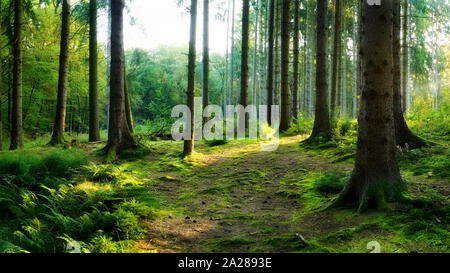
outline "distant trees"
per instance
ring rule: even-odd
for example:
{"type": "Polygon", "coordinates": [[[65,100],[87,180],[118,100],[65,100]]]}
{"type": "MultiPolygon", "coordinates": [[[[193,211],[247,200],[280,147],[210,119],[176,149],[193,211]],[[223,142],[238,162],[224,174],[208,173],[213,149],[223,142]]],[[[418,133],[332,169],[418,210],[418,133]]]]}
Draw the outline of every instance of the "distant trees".
{"type": "Polygon", "coordinates": [[[23,136],[22,113],[22,53],[22,46],[23,6],[23,0],[14,0],[14,29],[13,52],[13,72],[12,95],[12,103],[11,126],[11,142],[10,149],[15,150],[23,147],[23,136]]]}
{"type": "Polygon", "coordinates": [[[104,149],[107,153],[109,158],[114,158],[124,150],[137,147],[132,135],[126,118],[125,107],[125,102],[126,98],[124,89],[125,85],[123,37],[123,18],[124,0],[111,0],[111,72],[110,85],[111,89],[110,100],[110,113],[109,118],[108,141],[106,146],[104,149]]]}
{"type": "Polygon", "coordinates": [[[399,200],[403,189],[403,182],[401,178],[396,157],[393,103],[393,77],[392,73],[393,65],[392,37],[393,19],[393,1],[383,1],[383,5],[374,7],[364,2],[362,6],[362,37],[361,41],[362,71],[363,78],[362,85],[361,105],[358,122],[359,126],[355,167],[347,185],[335,203],[335,205],[349,204],[357,204],[361,210],[368,207],[385,208],[387,202],[399,200]]]}
{"type": "Polygon", "coordinates": [[[195,82],[196,42],[197,11],[197,0],[191,0],[190,17],[190,38],[189,45],[188,76],[187,99],[187,105],[190,110],[191,114],[191,118],[189,124],[186,124],[185,130],[189,130],[190,139],[185,139],[184,144],[183,155],[187,156],[191,155],[194,151],[194,125],[195,107],[194,103],[195,93],[195,82]]]}

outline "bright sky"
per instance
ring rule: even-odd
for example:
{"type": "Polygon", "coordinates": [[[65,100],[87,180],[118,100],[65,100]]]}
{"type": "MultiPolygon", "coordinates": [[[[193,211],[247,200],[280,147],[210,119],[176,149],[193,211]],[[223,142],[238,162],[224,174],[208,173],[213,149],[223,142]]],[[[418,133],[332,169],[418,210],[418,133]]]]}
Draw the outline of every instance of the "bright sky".
{"type": "MultiPolygon", "coordinates": [[[[125,9],[124,30],[124,41],[126,49],[137,48],[153,49],[161,45],[179,45],[188,44],[189,38],[190,14],[182,7],[177,7],[177,0],[135,0],[128,2],[128,11],[125,9]],[[135,24],[131,25],[131,17],[135,19],[135,24]]],[[[226,45],[226,33],[227,29],[226,20],[223,22],[216,20],[214,15],[219,11],[211,4],[210,11],[210,48],[211,52],[220,53],[225,53],[226,45]]],[[[202,28],[203,14],[201,4],[198,9],[197,22],[197,50],[201,50],[202,46],[202,28]]],[[[107,14],[101,14],[99,21],[99,37],[101,42],[106,42],[107,36],[107,14]]],[[[236,16],[240,12],[241,0],[236,0],[236,16]]],[[[186,3],[191,3],[187,0],[186,3]]]]}

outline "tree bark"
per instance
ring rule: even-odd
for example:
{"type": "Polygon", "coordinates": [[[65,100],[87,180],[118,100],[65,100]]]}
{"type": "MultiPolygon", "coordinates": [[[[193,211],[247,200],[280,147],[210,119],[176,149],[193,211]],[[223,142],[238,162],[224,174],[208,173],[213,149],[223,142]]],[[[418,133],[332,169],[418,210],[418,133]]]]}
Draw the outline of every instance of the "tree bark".
{"type": "Polygon", "coordinates": [[[342,5],[341,0],[335,0],[335,16],[334,31],[333,54],[332,75],[331,98],[331,103],[330,107],[331,113],[331,120],[335,120],[337,109],[337,92],[339,92],[338,87],[339,63],[340,59],[339,58],[341,50],[341,45],[342,27],[341,23],[342,9],[342,5]]]}
{"type": "MultiPolygon", "coordinates": [[[[0,82],[0,152],[3,148],[3,135],[2,110],[3,109],[1,100],[3,92],[2,87],[1,80],[0,82]]],[[[2,27],[2,0],[0,0],[0,44],[1,46],[2,38],[2,32],[3,34],[2,27]]],[[[3,75],[1,63],[0,65],[0,80],[1,78],[2,73],[3,75]]],[[[1,50],[0,52],[0,59],[4,59],[3,58],[1,55],[1,50]]]]}
{"type": "Polygon", "coordinates": [[[131,105],[131,96],[130,91],[128,87],[127,77],[126,70],[126,65],[124,65],[124,86],[125,104],[125,108],[126,118],[129,129],[132,134],[134,133],[134,125],[132,112],[131,105]]]}
{"type": "Polygon", "coordinates": [[[393,108],[394,114],[395,134],[396,144],[403,148],[409,147],[410,148],[419,148],[427,145],[425,142],[414,134],[408,127],[403,115],[402,102],[401,73],[400,69],[401,65],[401,44],[400,44],[401,6],[400,0],[393,0],[394,7],[393,18],[393,60],[394,64],[393,93],[393,108]]]}
{"type": "Polygon", "coordinates": [[[23,14],[23,0],[14,0],[14,12],[15,16],[14,23],[14,31],[13,54],[13,77],[12,100],[11,134],[11,144],[10,149],[15,150],[23,147],[23,138],[22,115],[22,54],[23,56],[22,47],[22,36],[23,14]]]}
{"type": "Polygon", "coordinates": [[[100,141],[99,121],[98,116],[98,64],[97,41],[97,0],[90,0],[89,13],[90,34],[89,39],[89,142],[95,142],[100,141]]]}
{"type": "Polygon", "coordinates": [[[408,49],[409,45],[408,44],[408,0],[402,0],[403,2],[403,20],[402,29],[403,33],[402,37],[403,41],[402,54],[403,54],[402,67],[402,74],[401,105],[403,113],[406,112],[407,106],[408,79],[408,57],[409,59],[408,49]]]}
{"type": "Polygon", "coordinates": [[[271,125],[272,110],[272,106],[274,98],[274,69],[274,29],[275,7],[275,0],[270,0],[270,4],[268,34],[268,53],[267,76],[267,116],[269,125],[271,125]]]}
{"type": "Polygon", "coordinates": [[[327,78],[328,62],[328,24],[327,1],[317,1],[317,33],[316,66],[316,93],[315,116],[314,128],[310,140],[321,136],[327,138],[331,137],[328,103],[328,82],[327,78]]]}
{"type": "MultiPolygon", "coordinates": [[[[245,109],[248,104],[248,66],[249,44],[249,0],[243,0],[242,29],[242,34],[241,67],[241,82],[240,99],[240,103],[245,109]]],[[[245,128],[249,127],[248,126],[248,115],[249,114],[245,113],[245,128]]]]}
{"type": "Polygon", "coordinates": [[[295,120],[298,119],[298,109],[299,111],[298,103],[299,81],[299,10],[300,0],[294,0],[294,23],[293,46],[293,81],[292,100],[293,104],[292,105],[292,115],[295,120]]]}
{"type": "MultiPolygon", "coordinates": [[[[209,105],[209,0],[204,0],[203,7],[204,10],[203,15],[203,98],[202,96],[203,102],[203,110],[209,105]]],[[[203,123],[207,122],[207,118],[203,118],[203,123]]]]}
{"type": "Polygon", "coordinates": [[[65,125],[66,111],[67,91],[68,69],[69,42],[70,26],[70,5],[69,0],[62,0],[62,13],[61,17],[62,19],[60,48],[59,67],[58,93],[57,98],[56,112],[52,136],[50,144],[55,145],[64,143],[64,135],[65,125]]]}
{"type": "Polygon", "coordinates": [[[113,159],[124,150],[137,147],[135,142],[129,129],[125,111],[124,71],[124,60],[123,37],[123,18],[124,0],[111,0],[111,70],[110,85],[111,89],[110,100],[110,109],[108,135],[108,141],[107,146],[103,149],[108,153],[108,158],[113,159]]]}
{"type": "Polygon", "coordinates": [[[188,69],[188,77],[187,100],[187,105],[190,110],[191,114],[190,125],[187,126],[190,131],[190,139],[184,140],[184,156],[190,156],[194,151],[194,141],[195,111],[194,99],[195,101],[195,81],[196,41],[197,10],[197,0],[191,0],[190,17],[190,39],[189,46],[188,69]]]}
{"type": "Polygon", "coordinates": [[[290,0],[283,0],[282,13],[282,19],[281,34],[282,38],[281,43],[281,99],[281,110],[280,131],[285,131],[289,129],[290,116],[289,99],[289,52],[290,30],[289,26],[290,20],[290,0]]]}
{"type": "Polygon", "coordinates": [[[355,168],[347,185],[334,205],[357,204],[360,210],[374,207],[380,209],[385,209],[387,202],[401,200],[401,194],[404,189],[404,184],[401,178],[396,157],[395,137],[392,100],[393,100],[393,78],[392,71],[393,67],[392,50],[393,4],[391,0],[383,0],[381,6],[372,6],[364,1],[362,11],[362,42],[361,47],[362,53],[363,77],[361,103],[359,118],[359,129],[357,147],[357,152],[355,160],[355,168]]]}

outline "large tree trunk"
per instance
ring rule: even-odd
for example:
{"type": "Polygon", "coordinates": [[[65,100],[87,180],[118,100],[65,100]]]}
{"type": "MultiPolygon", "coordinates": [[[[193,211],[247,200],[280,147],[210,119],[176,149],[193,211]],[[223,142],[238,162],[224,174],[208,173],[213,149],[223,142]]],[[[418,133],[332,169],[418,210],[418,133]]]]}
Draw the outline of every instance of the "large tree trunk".
{"type": "Polygon", "coordinates": [[[110,85],[111,89],[110,100],[110,110],[108,136],[108,141],[107,145],[104,149],[107,153],[109,158],[113,159],[124,150],[137,147],[130,131],[126,117],[125,109],[124,72],[124,60],[123,37],[123,18],[124,0],[111,0],[111,70],[110,85]]]}
{"type": "MultiPolygon", "coordinates": [[[[2,110],[3,109],[1,100],[3,91],[2,88],[1,80],[0,81],[0,152],[3,148],[3,135],[2,110]]],[[[1,34],[3,33],[2,28],[2,0],[0,0],[0,46],[2,41],[2,36],[1,34]]],[[[2,71],[2,67],[0,63],[0,79],[1,79],[2,71]]],[[[1,51],[0,53],[0,59],[4,59],[3,58],[1,55],[1,51]]]]}
{"type": "Polygon", "coordinates": [[[187,100],[187,105],[190,110],[191,114],[190,124],[186,126],[190,131],[190,139],[184,140],[184,156],[188,156],[192,154],[194,150],[194,141],[195,111],[195,107],[194,103],[195,99],[195,81],[196,41],[197,10],[197,0],[191,0],[190,17],[190,39],[189,46],[188,69],[188,77],[187,100]]]}
{"type": "Polygon", "coordinates": [[[50,144],[55,145],[64,143],[64,133],[65,127],[66,109],[67,91],[68,69],[69,41],[70,27],[70,5],[69,0],[62,0],[62,16],[61,39],[60,46],[59,69],[58,92],[57,99],[56,112],[52,136],[50,144]]]}
{"type": "Polygon", "coordinates": [[[341,23],[342,9],[342,5],[341,0],[335,0],[335,18],[334,31],[333,54],[332,75],[331,98],[331,103],[330,107],[331,113],[331,118],[333,121],[336,116],[337,108],[337,93],[339,92],[338,88],[339,72],[339,66],[340,58],[339,58],[341,50],[342,27],[341,23]]]}
{"type": "MultiPolygon", "coordinates": [[[[240,103],[245,109],[248,104],[248,66],[249,44],[249,0],[243,0],[242,29],[242,38],[241,71],[241,82],[240,99],[240,103]]],[[[245,113],[245,128],[247,128],[248,122],[248,115],[249,114],[245,113]]]]}
{"type": "Polygon", "coordinates": [[[403,56],[402,65],[402,76],[401,103],[402,111],[406,113],[407,105],[408,82],[408,60],[409,56],[408,51],[409,47],[408,42],[408,0],[402,0],[403,2],[403,20],[402,29],[403,33],[402,37],[403,41],[402,46],[402,52],[403,56]]]}
{"type": "Polygon", "coordinates": [[[13,61],[13,77],[12,100],[11,134],[11,144],[10,149],[13,150],[23,147],[23,139],[22,116],[22,54],[23,56],[22,47],[22,36],[23,14],[23,0],[14,0],[14,9],[15,17],[14,24],[13,61]]]}
{"type": "Polygon", "coordinates": [[[393,4],[391,0],[383,0],[381,6],[372,6],[364,1],[362,11],[363,24],[362,31],[362,41],[361,48],[362,52],[363,78],[361,105],[359,116],[359,129],[357,147],[357,154],[355,160],[355,168],[347,185],[335,203],[335,205],[356,204],[362,209],[373,207],[380,208],[385,208],[387,202],[400,200],[404,185],[400,175],[396,156],[395,137],[392,100],[393,100],[392,50],[393,4]]]}
{"type": "Polygon", "coordinates": [[[298,103],[299,81],[299,10],[300,0],[294,0],[294,23],[293,46],[293,79],[292,102],[293,102],[292,109],[292,116],[294,119],[298,119],[298,109],[299,111],[298,103]]]}
{"type": "Polygon", "coordinates": [[[289,129],[290,116],[289,99],[289,52],[290,30],[289,26],[290,20],[290,0],[283,0],[282,12],[281,41],[281,85],[281,110],[280,131],[285,131],[289,129]]]}
{"type": "Polygon", "coordinates": [[[268,53],[267,76],[267,111],[268,123],[271,124],[272,108],[274,92],[274,34],[274,29],[275,7],[275,0],[270,0],[270,6],[268,28],[268,53]]]}
{"type": "Polygon", "coordinates": [[[395,134],[396,144],[401,147],[418,148],[425,146],[426,144],[423,140],[416,136],[408,127],[403,114],[401,88],[401,74],[400,70],[401,64],[400,50],[401,52],[400,35],[400,29],[401,21],[400,16],[401,8],[400,0],[393,0],[394,5],[393,38],[393,69],[394,73],[393,84],[393,108],[394,114],[395,134]]]}
{"type": "MultiPolygon", "coordinates": [[[[209,0],[204,0],[203,7],[204,10],[203,15],[203,99],[203,110],[209,105],[209,0]]],[[[203,123],[207,122],[207,118],[203,118],[203,123]]]]}
{"type": "Polygon", "coordinates": [[[97,0],[90,0],[89,15],[90,32],[89,41],[89,142],[95,142],[100,141],[99,121],[98,116],[98,85],[97,87],[98,79],[98,64],[97,41],[97,0]]]}
{"type": "Polygon", "coordinates": [[[310,139],[316,138],[321,136],[327,138],[331,137],[328,103],[328,82],[327,78],[328,62],[328,26],[327,1],[317,1],[317,27],[316,72],[316,93],[315,116],[314,128],[310,139]]]}

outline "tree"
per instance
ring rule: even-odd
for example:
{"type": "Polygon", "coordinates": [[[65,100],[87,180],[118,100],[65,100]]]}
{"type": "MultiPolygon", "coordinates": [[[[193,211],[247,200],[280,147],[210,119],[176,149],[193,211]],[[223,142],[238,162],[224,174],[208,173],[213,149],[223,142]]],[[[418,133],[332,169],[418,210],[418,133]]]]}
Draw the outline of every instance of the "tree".
{"type": "MultiPolygon", "coordinates": [[[[242,29],[242,39],[241,72],[241,82],[240,99],[240,103],[245,109],[248,104],[248,66],[249,44],[249,0],[243,0],[242,29]]],[[[245,114],[245,126],[247,129],[248,121],[248,116],[249,115],[245,114]]]]}
{"type": "Polygon", "coordinates": [[[97,0],[90,0],[89,11],[89,110],[89,142],[95,142],[100,141],[99,121],[98,114],[98,90],[97,86],[98,82],[98,64],[97,41],[97,0]]]}
{"type": "MultiPolygon", "coordinates": [[[[3,91],[2,88],[1,76],[2,74],[2,67],[0,62],[0,152],[3,148],[3,135],[2,110],[2,102],[1,100],[3,91]]],[[[2,28],[2,0],[0,0],[0,46],[2,41],[2,36],[1,34],[3,33],[2,28]]],[[[0,59],[2,59],[2,55],[1,57],[0,55],[0,59]]],[[[1,55],[1,51],[0,54],[1,55]]]]}
{"type": "Polygon", "coordinates": [[[23,147],[22,108],[22,54],[23,56],[22,47],[22,36],[23,14],[23,0],[14,0],[14,12],[15,16],[14,23],[13,57],[13,76],[12,99],[11,129],[11,144],[10,149],[15,150],[23,147]]]}
{"type": "Polygon", "coordinates": [[[314,128],[310,140],[321,136],[327,138],[331,136],[329,113],[328,106],[328,82],[327,78],[328,64],[328,24],[327,1],[317,1],[317,28],[316,71],[316,94],[315,115],[314,128]]]}
{"type": "Polygon", "coordinates": [[[184,156],[188,156],[192,154],[194,150],[194,125],[195,109],[194,105],[195,93],[195,81],[196,41],[197,10],[197,0],[191,0],[190,17],[190,39],[189,46],[188,69],[188,76],[187,99],[187,105],[190,110],[191,114],[190,124],[187,125],[187,127],[190,132],[190,139],[184,140],[184,156]]]}
{"type": "Polygon", "coordinates": [[[285,131],[289,129],[290,116],[289,99],[289,51],[290,31],[289,27],[290,19],[290,0],[283,0],[282,13],[281,38],[281,110],[280,131],[285,131]]]}
{"type": "Polygon", "coordinates": [[[131,104],[130,91],[128,87],[127,76],[126,69],[124,65],[124,86],[125,106],[125,113],[127,122],[129,129],[132,134],[134,133],[134,127],[132,111],[131,104]]]}
{"type": "Polygon", "coordinates": [[[403,33],[402,35],[403,43],[402,52],[403,56],[402,65],[402,85],[401,89],[402,111],[405,112],[407,108],[407,104],[408,82],[408,62],[409,54],[408,49],[409,51],[408,44],[408,0],[402,0],[403,2],[403,20],[402,29],[403,33]]]}
{"type": "Polygon", "coordinates": [[[416,136],[409,128],[404,118],[402,106],[402,98],[401,75],[400,69],[401,65],[401,58],[400,29],[401,21],[400,16],[401,8],[400,0],[393,0],[394,5],[393,18],[394,19],[393,26],[393,69],[394,73],[393,84],[393,106],[394,116],[395,134],[396,144],[404,149],[407,145],[410,148],[419,148],[425,146],[426,144],[423,140],[416,136]]]}
{"type": "Polygon", "coordinates": [[[293,87],[292,94],[293,108],[292,115],[294,119],[298,119],[298,103],[299,81],[299,26],[299,10],[300,0],[294,0],[294,23],[293,46],[293,87]]]}
{"type": "Polygon", "coordinates": [[[269,124],[271,124],[271,119],[272,113],[271,111],[274,98],[273,99],[274,93],[274,54],[274,29],[275,7],[275,0],[270,0],[269,22],[268,31],[268,53],[267,76],[267,115],[269,124]]]}
{"type": "Polygon", "coordinates": [[[342,12],[342,5],[341,0],[335,0],[335,16],[334,31],[333,54],[332,75],[331,98],[331,106],[330,104],[331,112],[331,118],[333,121],[336,115],[337,107],[337,92],[339,92],[338,88],[338,84],[339,78],[338,79],[339,71],[339,66],[342,42],[342,26],[341,22],[342,12]]]}
{"type": "Polygon", "coordinates": [[[123,18],[124,0],[111,0],[111,69],[110,86],[111,90],[110,99],[110,109],[108,135],[108,143],[104,149],[107,153],[109,158],[113,159],[124,150],[138,147],[137,146],[130,131],[125,112],[125,93],[124,89],[125,85],[124,80],[124,60],[123,37],[123,18]]]}
{"type": "Polygon", "coordinates": [[[69,0],[62,0],[62,13],[61,17],[62,21],[61,30],[60,53],[59,62],[59,69],[58,92],[57,99],[56,112],[52,136],[50,144],[55,145],[64,143],[64,136],[66,113],[67,90],[68,70],[69,45],[70,23],[70,5],[69,0]]]}
{"type": "Polygon", "coordinates": [[[393,91],[392,87],[393,79],[392,71],[393,65],[392,56],[392,48],[393,6],[392,1],[383,1],[381,6],[371,6],[365,0],[362,9],[362,39],[361,44],[362,70],[363,79],[362,86],[361,105],[359,115],[359,128],[357,146],[357,152],[355,160],[355,167],[348,183],[336,201],[334,205],[356,204],[362,209],[369,207],[385,208],[387,202],[400,200],[404,185],[400,175],[396,155],[395,138],[393,112],[393,91]]]}
{"type": "MultiPolygon", "coordinates": [[[[203,95],[202,100],[203,98],[203,110],[207,107],[209,103],[209,0],[204,0],[203,7],[203,63],[203,95]]],[[[203,120],[204,124],[207,120],[206,118],[203,120]]]]}

